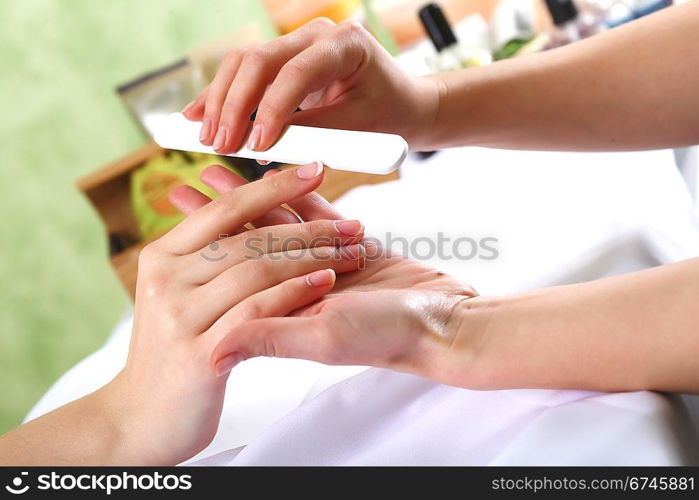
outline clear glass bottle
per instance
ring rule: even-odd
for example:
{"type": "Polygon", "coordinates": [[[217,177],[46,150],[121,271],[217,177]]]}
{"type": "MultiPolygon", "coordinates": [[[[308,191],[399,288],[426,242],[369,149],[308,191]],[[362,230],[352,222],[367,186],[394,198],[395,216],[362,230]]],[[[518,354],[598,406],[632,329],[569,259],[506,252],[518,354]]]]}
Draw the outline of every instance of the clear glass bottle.
{"type": "Polygon", "coordinates": [[[468,67],[488,64],[492,61],[492,57],[488,51],[478,48],[471,48],[460,45],[448,21],[439,5],[433,3],[419,9],[419,17],[437,52],[437,56],[427,61],[432,71],[437,72],[451,71],[468,67]]]}
{"type": "Polygon", "coordinates": [[[551,35],[551,39],[546,48],[554,48],[574,42],[592,35],[602,30],[602,23],[593,16],[581,16],[578,9],[572,0],[545,0],[546,5],[552,18],[554,25],[554,29],[551,35]]]}

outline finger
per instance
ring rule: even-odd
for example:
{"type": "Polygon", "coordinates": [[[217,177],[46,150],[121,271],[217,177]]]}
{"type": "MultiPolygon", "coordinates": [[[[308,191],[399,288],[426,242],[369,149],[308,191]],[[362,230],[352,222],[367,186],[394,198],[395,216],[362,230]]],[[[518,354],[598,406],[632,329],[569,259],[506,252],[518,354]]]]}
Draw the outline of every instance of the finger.
{"type": "MultiPolygon", "coordinates": [[[[328,219],[337,220],[345,218],[322,196],[314,191],[294,200],[287,202],[287,204],[303,221],[310,221],[322,219],[328,219]]],[[[265,173],[263,177],[268,177],[276,174],[281,171],[274,169],[265,173]]]]}
{"type": "Polygon", "coordinates": [[[256,259],[251,259],[228,269],[209,282],[195,289],[192,293],[192,303],[198,305],[190,311],[190,323],[202,331],[209,328],[213,322],[227,311],[252,295],[272,287],[291,278],[323,269],[332,269],[338,274],[362,269],[364,262],[364,248],[360,245],[351,245],[342,248],[322,247],[269,254],[256,259]]]}
{"type": "Polygon", "coordinates": [[[219,318],[205,334],[212,351],[224,338],[226,334],[237,324],[255,319],[273,317],[282,317],[312,303],[331,291],[336,281],[336,275],[333,269],[323,269],[306,275],[290,279],[254,295],[246,299],[219,318]]]}
{"type": "Polygon", "coordinates": [[[313,222],[279,225],[272,228],[258,228],[247,231],[219,240],[200,251],[183,257],[188,260],[183,266],[186,274],[183,278],[191,283],[207,283],[230,268],[251,259],[257,259],[267,254],[320,247],[320,246],[341,247],[362,242],[364,235],[364,228],[359,220],[318,220],[313,222]]]}
{"type": "Polygon", "coordinates": [[[171,252],[178,254],[190,253],[201,250],[210,243],[219,239],[219,234],[229,234],[236,228],[261,217],[274,208],[314,190],[322,181],[323,166],[319,163],[306,165],[285,171],[279,175],[263,179],[247,184],[222,195],[192,213],[183,221],[160,239],[160,243],[171,252]]]}
{"type": "MultiPolygon", "coordinates": [[[[201,180],[219,194],[224,194],[249,183],[248,181],[241,176],[220,165],[213,165],[203,170],[200,176],[201,180]]],[[[262,227],[283,224],[299,223],[299,218],[288,210],[280,207],[275,207],[266,214],[251,223],[256,227],[262,227]]]]}
{"type": "Polygon", "coordinates": [[[284,65],[260,102],[251,136],[256,138],[256,150],[266,150],[276,141],[291,115],[305,99],[310,94],[324,88],[333,82],[350,77],[366,59],[366,50],[359,37],[366,37],[362,27],[354,23],[347,23],[334,29],[332,35],[327,36],[300,53],[284,65]]]}
{"type": "Polygon", "coordinates": [[[307,317],[278,317],[259,319],[243,322],[227,322],[217,326],[211,338],[221,339],[214,349],[211,358],[212,367],[223,368],[222,361],[236,353],[242,360],[260,356],[267,356],[285,358],[295,358],[326,362],[331,358],[333,346],[332,325],[328,324],[321,315],[307,317]]]}
{"type": "MultiPolygon", "coordinates": [[[[213,145],[217,152],[225,154],[239,149],[248,130],[250,117],[258,106],[269,83],[273,81],[279,71],[287,61],[310,46],[319,35],[332,27],[334,23],[327,19],[322,18],[311,21],[295,31],[264,44],[246,50],[234,79],[227,93],[218,122],[218,128],[213,145]]],[[[254,149],[254,136],[247,147],[254,149]]]]}
{"type": "Polygon", "coordinates": [[[206,99],[208,92],[209,85],[207,85],[199,94],[196,98],[183,108],[182,113],[188,120],[195,121],[201,121],[203,117],[205,106],[206,99]]]}
{"type": "Polygon", "coordinates": [[[186,215],[188,215],[210,202],[210,198],[191,186],[186,185],[182,185],[172,189],[169,194],[169,199],[173,205],[186,215]]]}
{"type": "Polygon", "coordinates": [[[228,53],[223,60],[207,92],[200,136],[200,141],[206,145],[212,146],[218,126],[218,121],[221,109],[229,88],[235,77],[240,65],[242,58],[242,50],[235,50],[228,53]]]}

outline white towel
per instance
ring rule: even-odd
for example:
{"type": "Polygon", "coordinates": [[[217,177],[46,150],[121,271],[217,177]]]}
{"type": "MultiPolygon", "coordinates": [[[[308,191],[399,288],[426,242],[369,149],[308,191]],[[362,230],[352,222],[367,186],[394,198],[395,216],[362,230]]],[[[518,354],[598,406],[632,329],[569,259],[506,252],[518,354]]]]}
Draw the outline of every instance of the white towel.
{"type": "MultiPolygon", "coordinates": [[[[599,394],[575,391],[526,390],[477,392],[440,385],[409,375],[358,367],[329,367],[300,360],[260,359],[244,362],[231,373],[220,430],[211,446],[192,460],[199,464],[572,464],[678,464],[692,462],[696,443],[669,398],[652,393],[599,394]]],[[[536,287],[588,280],[693,257],[699,254],[699,234],[691,200],[670,151],[605,154],[538,153],[468,148],[445,151],[426,162],[408,161],[400,181],[358,188],[337,203],[346,216],[361,219],[371,234],[381,237],[390,231],[394,238],[432,237],[439,231],[449,238],[497,236],[499,259],[462,261],[433,258],[427,262],[472,284],[483,294],[511,293],[536,287]]],[[[131,323],[125,320],[109,344],[70,371],[43,397],[27,418],[33,418],[101,386],[123,366],[131,323]]]]}

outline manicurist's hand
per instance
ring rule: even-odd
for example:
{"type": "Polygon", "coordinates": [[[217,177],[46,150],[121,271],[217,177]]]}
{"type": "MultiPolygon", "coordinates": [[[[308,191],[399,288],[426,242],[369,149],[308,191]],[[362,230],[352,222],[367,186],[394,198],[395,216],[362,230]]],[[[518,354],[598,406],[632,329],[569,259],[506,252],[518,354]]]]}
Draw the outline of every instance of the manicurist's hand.
{"type": "MultiPolygon", "coordinates": [[[[364,269],[339,276],[333,291],[306,306],[298,308],[288,317],[267,317],[240,323],[226,333],[214,352],[213,364],[219,359],[267,356],[302,358],[330,364],[370,365],[404,371],[436,379],[443,379],[444,359],[453,339],[454,327],[450,322],[451,312],[457,304],[476,296],[472,288],[444,274],[399,256],[392,256],[370,240],[365,240],[366,260],[364,269]]],[[[317,220],[341,219],[340,214],[317,193],[310,193],[288,204],[309,226],[317,220]]],[[[209,185],[224,196],[241,188],[244,181],[231,172],[221,169],[209,178],[209,185]]],[[[267,175],[275,178],[285,174],[272,171],[267,175]]]]}
{"type": "Polygon", "coordinates": [[[410,76],[402,71],[393,59],[361,25],[354,23],[335,24],[327,19],[320,18],[310,22],[296,31],[271,41],[232,51],[224,59],[213,81],[183,112],[187,118],[202,122],[200,141],[222,153],[233,152],[243,145],[250,126],[250,116],[257,109],[256,119],[247,143],[249,148],[262,151],[274,144],[283,129],[288,123],[331,128],[388,132],[402,135],[414,149],[422,147],[421,132],[429,129],[437,111],[438,91],[432,80],[410,76]],[[300,107],[303,111],[294,113],[300,107]]]}
{"type": "MultiPolygon", "coordinates": [[[[210,443],[218,427],[228,373],[244,357],[234,353],[216,359],[214,350],[238,325],[263,317],[284,316],[317,300],[333,288],[336,274],[363,268],[364,248],[359,243],[364,228],[358,221],[318,220],[304,224],[279,205],[310,193],[322,181],[322,164],[303,166],[227,192],[213,201],[187,185],[176,189],[170,197],[189,216],[163,237],[145,247],[140,255],[133,331],[127,364],[114,380],[99,391],[44,416],[0,438],[0,463],[27,464],[177,464],[193,456],[210,443]],[[273,226],[246,231],[243,226],[252,221],[273,226]]],[[[204,182],[215,183],[225,169],[214,165],[201,175],[204,182]]]]}

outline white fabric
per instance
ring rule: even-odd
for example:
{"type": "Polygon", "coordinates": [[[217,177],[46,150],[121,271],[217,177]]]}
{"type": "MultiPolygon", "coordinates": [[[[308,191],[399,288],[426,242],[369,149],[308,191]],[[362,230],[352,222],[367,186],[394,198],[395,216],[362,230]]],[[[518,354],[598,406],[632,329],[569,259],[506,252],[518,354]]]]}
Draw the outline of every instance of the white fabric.
{"type": "MultiPolygon", "coordinates": [[[[411,376],[377,369],[330,367],[297,360],[261,359],[247,361],[232,371],[221,426],[213,444],[194,459],[200,465],[289,464],[680,464],[695,461],[696,442],[671,400],[655,393],[599,394],[575,391],[520,390],[479,392],[444,386],[411,376]]],[[[407,162],[400,181],[355,189],[337,204],[346,216],[360,218],[374,236],[391,231],[394,237],[433,236],[439,231],[452,238],[496,236],[500,255],[497,260],[431,260],[427,262],[472,284],[483,294],[503,294],[536,287],[587,280],[697,256],[699,249],[699,232],[690,198],[669,151],[605,154],[535,153],[468,148],[443,152],[425,163],[407,162]]],[[[130,326],[127,319],[105,347],[68,372],[32,410],[30,419],[101,386],[123,366],[130,326]]]]}

